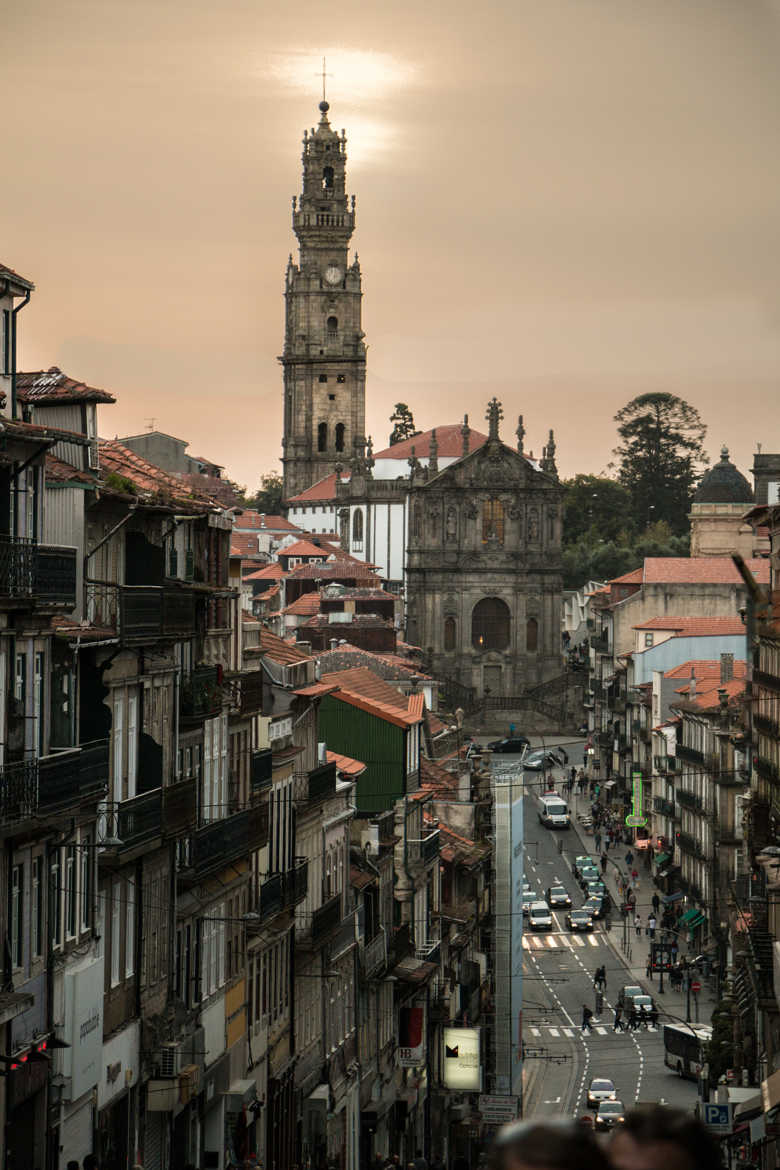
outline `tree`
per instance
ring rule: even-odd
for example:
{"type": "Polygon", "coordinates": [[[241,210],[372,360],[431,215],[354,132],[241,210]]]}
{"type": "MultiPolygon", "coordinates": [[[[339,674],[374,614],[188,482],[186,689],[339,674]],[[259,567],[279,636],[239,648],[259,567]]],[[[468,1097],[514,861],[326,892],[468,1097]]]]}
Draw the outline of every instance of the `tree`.
{"type": "Polygon", "coordinates": [[[413,415],[407,404],[397,403],[389,421],[395,425],[390,437],[390,445],[394,445],[414,436],[420,433],[415,427],[413,415]]]}
{"type": "Polygon", "coordinates": [[[702,445],[707,430],[697,410],[685,401],[669,393],[654,392],[638,396],[617,412],[614,417],[621,442],[614,452],[620,459],[618,479],[629,491],[631,502],[631,518],[636,529],[641,530],[657,520],[666,521],[673,533],[681,534],[687,530],[690,503],[700,466],[708,461],[702,445]]]}
{"type": "Polygon", "coordinates": [[[626,528],[630,501],[628,490],[620,483],[609,478],[586,474],[578,474],[574,478],[564,481],[563,514],[563,541],[564,547],[574,544],[588,534],[595,540],[615,541],[626,528]]]}
{"type": "Polygon", "coordinates": [[[270,515],[277,515],[281,513],[283,494],[283,481],[281,475],[272,469],[262,475],[259,489],[253,501],[252,505],[256,511],[270,515]]]}

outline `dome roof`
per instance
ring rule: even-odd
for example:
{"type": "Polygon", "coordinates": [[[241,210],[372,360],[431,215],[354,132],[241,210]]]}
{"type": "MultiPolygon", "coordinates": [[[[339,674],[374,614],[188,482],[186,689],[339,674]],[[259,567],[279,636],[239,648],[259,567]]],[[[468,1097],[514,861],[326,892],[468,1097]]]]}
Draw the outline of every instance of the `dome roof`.
{"type": "Polygon", "coordinates": [[[728,448],[724,446],[721,451],[721,459],[703,477],[693,497],[693,503],[749,503],[754,501],[754,494],[747,479],[730,460],[728,448]]]}

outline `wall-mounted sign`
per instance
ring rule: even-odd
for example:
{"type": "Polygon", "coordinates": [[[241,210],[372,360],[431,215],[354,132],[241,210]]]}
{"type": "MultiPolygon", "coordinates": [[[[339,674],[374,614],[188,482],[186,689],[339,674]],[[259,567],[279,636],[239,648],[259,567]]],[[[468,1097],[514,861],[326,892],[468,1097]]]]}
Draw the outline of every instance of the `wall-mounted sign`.
{"type": "Polygon", "coordinates": [[[459,1028],[451,1027],[443,1029],[443,1048],[442,1073],[445,1086],[450,1089],[475,1092],[482,1091],[482,1075],[480,1055],[480,1028],[459,1028]]]}
{"type": "Polygon", "coordinates": [[[417,1067],[425,1063],[425,1025],[424,1009],[421,1005],[400,1009],[398,1060],[400,1067],[417,1067]]]}

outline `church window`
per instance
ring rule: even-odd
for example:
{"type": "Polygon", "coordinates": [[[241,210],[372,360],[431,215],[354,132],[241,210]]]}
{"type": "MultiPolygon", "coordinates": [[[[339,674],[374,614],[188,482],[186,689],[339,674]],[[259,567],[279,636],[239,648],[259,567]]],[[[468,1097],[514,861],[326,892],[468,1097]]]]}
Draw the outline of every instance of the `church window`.
{"type": "Polygon", "coordinates": [[[455,619],[451,617],[446,617],[444,623],[444,651],[450,651],[456,649],[456,623],[455,619]]]}
{"type": "Polygon", "coordinates": [[[321,422],[318,426],[318,432],[317,445],[318,451],[323,452],[327,450],[328,427],[326,422],[321,422]]]}
{"type": "Polygon", "coordinates": [[[504,508],[502,502],[495,498],[490,498],[483,501],[482,518],[482,543],[495,542],[503,546],[504,540],[504,508]]]}
{"type": "Polygon", "coordinates": [[[510,610],[504,601],[496,597],[485,597],[476,604],[472,612],[472,645],[479,650],[504,650],[509,645],[511,624],[510,610]]]}
{"type": "Polygon", "coordinates": [[[319,377],[319,382],[322,383],[327,383],[328,381],[328,375],[326,374],[320,374],[319,377]]]}
{"type": "Polygon", "coordinates": [[[327,322],[326,324],[328,335],[335,335],[338,329],[338,318],[332,315],[327,318],[327,322]]]}
{"type": "Polygon", "coordinates": [[[352,546],[357,551],[362,550],[363,540],[363,530],[364,524],[363,517],[363,513],[361,509],[357,509],[353,514],[352,525],[352,546]]]}
{"type": "Polygon", "coordinates": [[[526,648],[527,652],[532,653],[536,652],[538,648],[538,621],[533,617],[528,619],[526,626],[526,648]]]}
{"type": "Polygon", "coordinates": [[[329,401],[335,401],[336,397],[335,393],[330,393],[328,396],[329,401]]]}
{"type": "Polygon", "coordinates": [[[332,166],[327,166],[323,169],[322,182],[322,189],[329,190],[333,188],[334,178],[334,171],[332,166]]]}
{"type": "Polygon", "coordinates": [[[346,375],[342,374],[338,374],[337,377],[337,383],[342,384],[346,383],[346,375]]]}
{"type": "Polygon", "coordinates": [[[336,451],[341,452],[344,450],[345,429],[345,425],[342,421],[336,424],[335,433],[335,445],[336,451]]]}
{"type": "Polygon", "coordinates": [[[413,519],[413,535],[416,541],[422,540],[422,509],[419,501],[414,504],[413,519]]]}

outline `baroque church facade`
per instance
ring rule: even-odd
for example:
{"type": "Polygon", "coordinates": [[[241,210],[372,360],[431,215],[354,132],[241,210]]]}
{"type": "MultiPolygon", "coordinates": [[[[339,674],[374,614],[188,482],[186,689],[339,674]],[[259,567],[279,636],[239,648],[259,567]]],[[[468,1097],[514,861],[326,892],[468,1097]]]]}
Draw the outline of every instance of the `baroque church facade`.
{"type": "Polygon", "coordinates": [[[289,519],[312,532],[339,532],[342,549],[377,566],[378,574],[405,599],[406,640],[424,649],[431,674],[484,694],[514,696],[561,674],[562,567],[561,562],[561,490],[555,466],[555,445],[552,430],[540,461],[524,451],[523,417],[519,420],[517,450],[500,441],[501,405],[494,399],[487,407],[488,435],[472,430],[467,423],[439,427],[375,454],[365,432],[366,351],[361,322],[361,276],[357,255],[350,264],[347,250],[355,225],[355,199],[346,195],[346,138],[330,129],[327,101],[321,102],[319,125],[303,138],[303,193],[293,200],[293,227],[301,249],[297,265],[290,256],[287,270],[284,350],[282,356],[284,399],[284,493],[289,519]]]}

